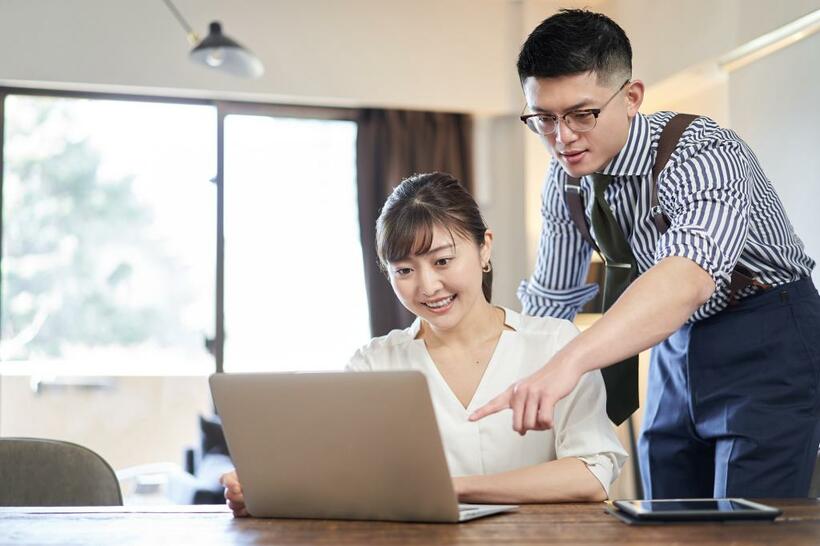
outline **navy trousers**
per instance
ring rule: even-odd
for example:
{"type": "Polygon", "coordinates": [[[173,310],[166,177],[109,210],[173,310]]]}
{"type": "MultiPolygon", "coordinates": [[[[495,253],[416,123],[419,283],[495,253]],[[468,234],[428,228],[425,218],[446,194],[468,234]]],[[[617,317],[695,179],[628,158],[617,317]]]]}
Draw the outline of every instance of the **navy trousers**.
{"type": "Polygon", "coordinates": [[[653,349],[643,427],[638,449],[645,497],[649,499],[691,497],[806,497],[820,444],[820,297],[810,279],[802,279],[747,298],[708,319],[686,325],[653,349]]]}

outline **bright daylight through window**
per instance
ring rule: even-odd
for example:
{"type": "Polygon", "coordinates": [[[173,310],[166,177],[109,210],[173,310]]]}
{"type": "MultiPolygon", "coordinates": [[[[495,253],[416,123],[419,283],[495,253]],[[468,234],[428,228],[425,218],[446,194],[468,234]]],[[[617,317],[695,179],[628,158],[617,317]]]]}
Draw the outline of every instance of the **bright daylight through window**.
{"type": "Polygon", "coordinates": [[[206,373],[213,369],[213,359],[204,347],[204,338],[214,335],[215,187],[210,181],[216,170],[216,113],[212,106],[10,95],[5,100],[5,126],[2,245],[2,340],[0,358],[5,364],[36,365],[38,373],[71,374],[171,374],[206,373]]]}
{"type": "Polygon", "coordinates": [[[369,339],[369,322],[358,220],[356,181],[356,123],[345,121],[279,118],[263,116],[229,115],[225,121],[225,368],[226,372],[342,369],[355,350],[369,339]]]}
{"type": "MultiPolygon", "coordinates": [[[[3,368],[58,375],[179,375],[211,373],[216,367],[204,339],[214,337],[216,290],[216,198],[217,108],[209,105],[9,95],[5,101],[5,122],[0,320],[3,368]]],[[[264,371],[342,369],[354,351],[369,339],[369,323],[358,222],[356,180],[356,123],[349,121],[287,118],[232,114],[225,117],[225,371],[264,371]]]]}

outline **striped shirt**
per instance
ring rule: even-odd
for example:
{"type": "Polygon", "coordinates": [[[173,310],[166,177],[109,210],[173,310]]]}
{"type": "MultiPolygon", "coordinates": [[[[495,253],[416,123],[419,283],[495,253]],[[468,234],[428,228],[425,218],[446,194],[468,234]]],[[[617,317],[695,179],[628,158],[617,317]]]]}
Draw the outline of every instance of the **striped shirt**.
{"type": "MultiPolygon", "coordinates": [[[[737,262],[746,267],[762,282],[777,285],[810,276],[815,263],[805,252],[772,185],[763,172],[753,152],[733,131],[722,128],[709,118],[699,116],[684,132],[666,167],[659,177],[658,195],[661,208],[670,221],[670,229],[662,236],[654,224],[651,213],[651,175],[661,131],[675,113],[661,112],[648,116],[638,114],[633,118],[625,146],[601,172],[614,176],[604,194],[635,255],[640,274],[667,257],[676,256],[689,258],[710,274],[716,285],[715,294],[690,317],[690,323],[713,315],[728,305],[730,276],[737,262]]],[[[552,316],[572,320],[581,307],[597,293],[598,285],[585,283],[592,250],[573,223],[565,203],[563,189],[567,175],[557,162],[552,161],[542,195],[543,224],[535,270],[531,278],[522,282],[517,292],[525,314],[539,316],[552,316]]],[[[588,219],[593,201],[591,182],[587,177],[580,181],[588,219]]],[[[738,297],[749,295],[755,288],[746,288],[738,297]]]]}

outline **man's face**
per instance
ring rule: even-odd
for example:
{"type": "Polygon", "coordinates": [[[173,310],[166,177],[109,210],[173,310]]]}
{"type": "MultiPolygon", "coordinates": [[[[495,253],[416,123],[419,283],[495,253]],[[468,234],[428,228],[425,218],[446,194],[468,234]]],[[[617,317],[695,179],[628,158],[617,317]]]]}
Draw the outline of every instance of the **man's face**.
{"type": "Polygon", "coordinates": [[[522,83],[528,109],[532,113],[543,113],[558,116],[560,120],[557,131],[552,134],[540,136],[546,147],[570,176],[579,177],[602,170],[623,147],[627,140],[631,119],[637,114],[643,95],[643,83],[637,80],[631,81],[613,97],[623,80],[611,84],[599,83],[595,73],[588,73],[550,78],[529,77],[522,83]],[[602,109],[593,130],[586,132],[573,132],[560,117],[571,111],[590,109],[602,109]],[[611,101],[606,103],[611,96],[611,101]]]}

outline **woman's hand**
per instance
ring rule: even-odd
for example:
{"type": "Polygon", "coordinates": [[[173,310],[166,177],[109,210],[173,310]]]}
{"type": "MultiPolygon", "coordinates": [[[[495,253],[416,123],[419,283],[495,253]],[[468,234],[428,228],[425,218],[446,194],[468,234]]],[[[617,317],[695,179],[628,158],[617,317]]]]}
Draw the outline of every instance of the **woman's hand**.
{"type": "Polygon", "coordinates": [[[454,491],[456,494],[458,500],[461,501],[462,496],[465,494],[465,489],[466,481],[465,477],[454,477],[451,478],[453,486],[454,491]]]}
{"type": "Polygon", "coordinates": [[[235,470],[224,474],[220,478],[220,484],[224,486],[224,494],[227,504],[233,513],[234,517],[248,517],[249,515],[246,509],[242,489],[235,470]]]}

